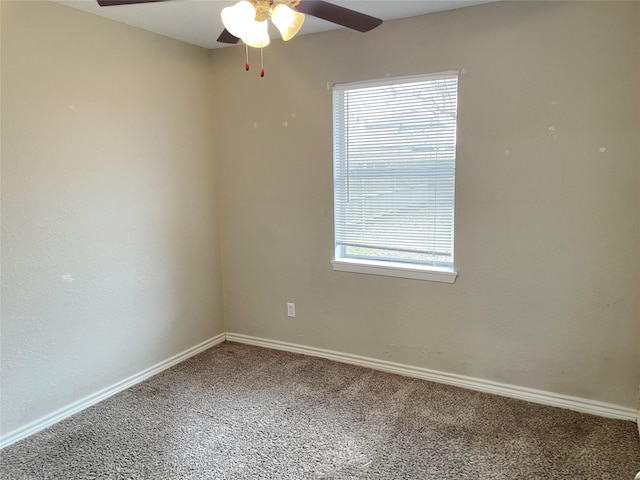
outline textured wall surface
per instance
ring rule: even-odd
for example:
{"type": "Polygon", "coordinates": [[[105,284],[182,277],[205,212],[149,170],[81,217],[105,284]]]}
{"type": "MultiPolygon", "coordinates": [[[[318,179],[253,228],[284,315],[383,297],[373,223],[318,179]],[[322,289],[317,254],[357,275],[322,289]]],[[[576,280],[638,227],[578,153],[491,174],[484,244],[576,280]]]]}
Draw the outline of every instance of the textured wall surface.
{"type": "Polygon", "coordinates": [[[221,294],[214,159],[214,133],[209,52],[49,2],[2,2],[2,259],[1,430],[3,434],[139,372],[222,332],[221,294]]]}
{"type": "Polygon", "coordinates": [[[275,42],[265,50],[266,77],[260,80],[256,69],[245,74],[242,47],[213,52],[218,112],[224,134],[218,147],[222,163],[224,290],[226,331],[235,332],[367,356],[637,408],[640,379],[640,144],[639,56],[640,4],[631,2],[504,2],[386,23],[365,35],[345,30],[301,37],[287,43],[275,42]],[[333,254],[331,85],[335,83],[452,70],[461,69],[456,202],[456,263],[459,277],[453,285],[332,271],[330,263],[333,254]],[[286,302],[296,302],[297,318],[286,317],[286,302]]]}
{"type": "MultiPolygon", "coordinates": [[[[640,124],[640,3],[505,2],[387,23],[365,35],[343,30],[274,42],[265,52],[267,77],[244,71],[244,49],[229,48],[212,53],[52,3],[1,1],[2,200],[2,288],[0,432],[4,434],[115,383],[225,330],[378,358],[637,408],[640,373],[640,124]],[[461,69],[457,172],[456,261],[459,277],[453,285],[331,271],[333,245],[331,83],[461,69]],[[296,302],[297,318],[286,317],[287,301],[296,302]],[[221,266],[218,233],[223,232],[221,266]]],[[[260,58],[252,51],[254,68],[260,58]]]]}

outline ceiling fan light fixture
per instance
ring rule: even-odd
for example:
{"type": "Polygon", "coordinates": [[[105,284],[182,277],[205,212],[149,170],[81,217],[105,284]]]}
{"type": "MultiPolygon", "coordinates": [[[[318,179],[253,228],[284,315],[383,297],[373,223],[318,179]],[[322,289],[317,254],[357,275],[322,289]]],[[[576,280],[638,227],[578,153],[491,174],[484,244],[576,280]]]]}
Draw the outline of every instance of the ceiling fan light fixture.
{"type": "Polygon", "coordinates": [[[292,9],[283,3],[279,3],[272,9],[270,17],[272,22],[277,28],[281,34],[283,40],[288,41],[296,35],[304,23],[305,15],[292,9]]]}
{"type": "Polygon", "coordinates": [[[221,19],[226,29],[233,35],[239,38],[243,38],[250,29],[252,22],[255,22],[256,10],[253,4],[247,0],[243,0],[232,6],[224,8],[221,13],[221,19]]]}
{"type": "Polygon", "coordinates": [[[268,25],[267,20],[259,21],[253,20],[248,25],[247,29],[243,35],[239,36],[249,47],[260,48],[266,47],[271,42],[268,33],[268,25]]]}
{"type": "Polygon", "coordinates": [[[266,19],[260,21],[256,20],[257,10],[254,4],[246,0],[242,0],[234,5],[223,9],[221,13],[221,18],[227,31],[244,42],[251,47],[258,48],[266,47],[271,42],[268,33],[268,27],[266,19]]]}

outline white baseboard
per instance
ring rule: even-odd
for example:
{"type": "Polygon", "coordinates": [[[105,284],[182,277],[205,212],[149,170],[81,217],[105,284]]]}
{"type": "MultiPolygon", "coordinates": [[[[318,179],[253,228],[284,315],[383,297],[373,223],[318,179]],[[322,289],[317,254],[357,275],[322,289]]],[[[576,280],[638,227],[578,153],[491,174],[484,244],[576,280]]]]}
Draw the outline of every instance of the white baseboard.
{"type": "Polygon", "coordinates": [[[226,340],[241,343],[318,357],[425,380],[527,401],[550,406],[558,407],[610,418],[637,421],[640,429],[639,412],[633,409],[612,404],[501,383],[460,375],[448,373],[366,357],[285,342],[232,333],[223,333],[182,352],[149,368],[28,424],[4,435],[0,436],[0,449],[12,444],[79,412],[113,395],[145,380],[197,354],[226,340]]]}
{"type": "Polygon", "coordinates": [[[149,378],[207,349],[225,341],[225,334],[222,333],[210,339],[186,350],[117,383],[88,396],[24,426],[14,430],[0,437],[0,449],[25,438],[89,407],[104,400],[109,397],[149,378]]]}
{"type": "Polygon", "coordinates": [[[227,333],[226,340],[230,341],[324,358],[344,363],[356,365],[425,380],[527,401],[539,404],[567,409],[609,418],[629,420],[638,422],[639,412],[634,409],[613,404],[560,394],[490,381],[461,375],[448,373],[371,358],[262,338],[239,334],[227,333]]]}

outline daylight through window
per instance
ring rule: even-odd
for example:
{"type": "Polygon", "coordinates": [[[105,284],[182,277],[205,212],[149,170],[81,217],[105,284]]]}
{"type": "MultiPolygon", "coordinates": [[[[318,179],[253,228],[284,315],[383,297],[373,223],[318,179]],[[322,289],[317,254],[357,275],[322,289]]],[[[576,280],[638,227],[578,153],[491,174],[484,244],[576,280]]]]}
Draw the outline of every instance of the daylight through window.
{"type": "Polygon", "coordinates": [[[454,240],[454,207],[457,95],[458,77],[456,73],[443,74],[336,85],[334,89],[334,162],[335,260],[350,260],[353,264],[413,267],[424,270],[453,272],[454,240]]]}

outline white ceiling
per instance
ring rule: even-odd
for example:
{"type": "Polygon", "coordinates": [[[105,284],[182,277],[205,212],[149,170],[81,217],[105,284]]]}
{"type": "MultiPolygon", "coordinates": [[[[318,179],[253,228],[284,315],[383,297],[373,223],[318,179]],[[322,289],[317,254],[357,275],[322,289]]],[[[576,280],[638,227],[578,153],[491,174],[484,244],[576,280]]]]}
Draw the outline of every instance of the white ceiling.
{"type": "MultiPolygon", "coordinates": [[[[220,18],[221,9],[235,3],[239,0],[172,0],[156,3],[104,7],[100,7],[95,0],[51,0],[57,3],[78,9],[186,42],[209,49],[229,46],[228,44],[218,43],[216,39],[224,28],[220,18]]],[[[403,18],[491,2],[496,0],[330,0],[330,2],[386,20],[403,18]]],[[[336,29],[343,27],[307,15],[300,35],[336,29]]]]}

